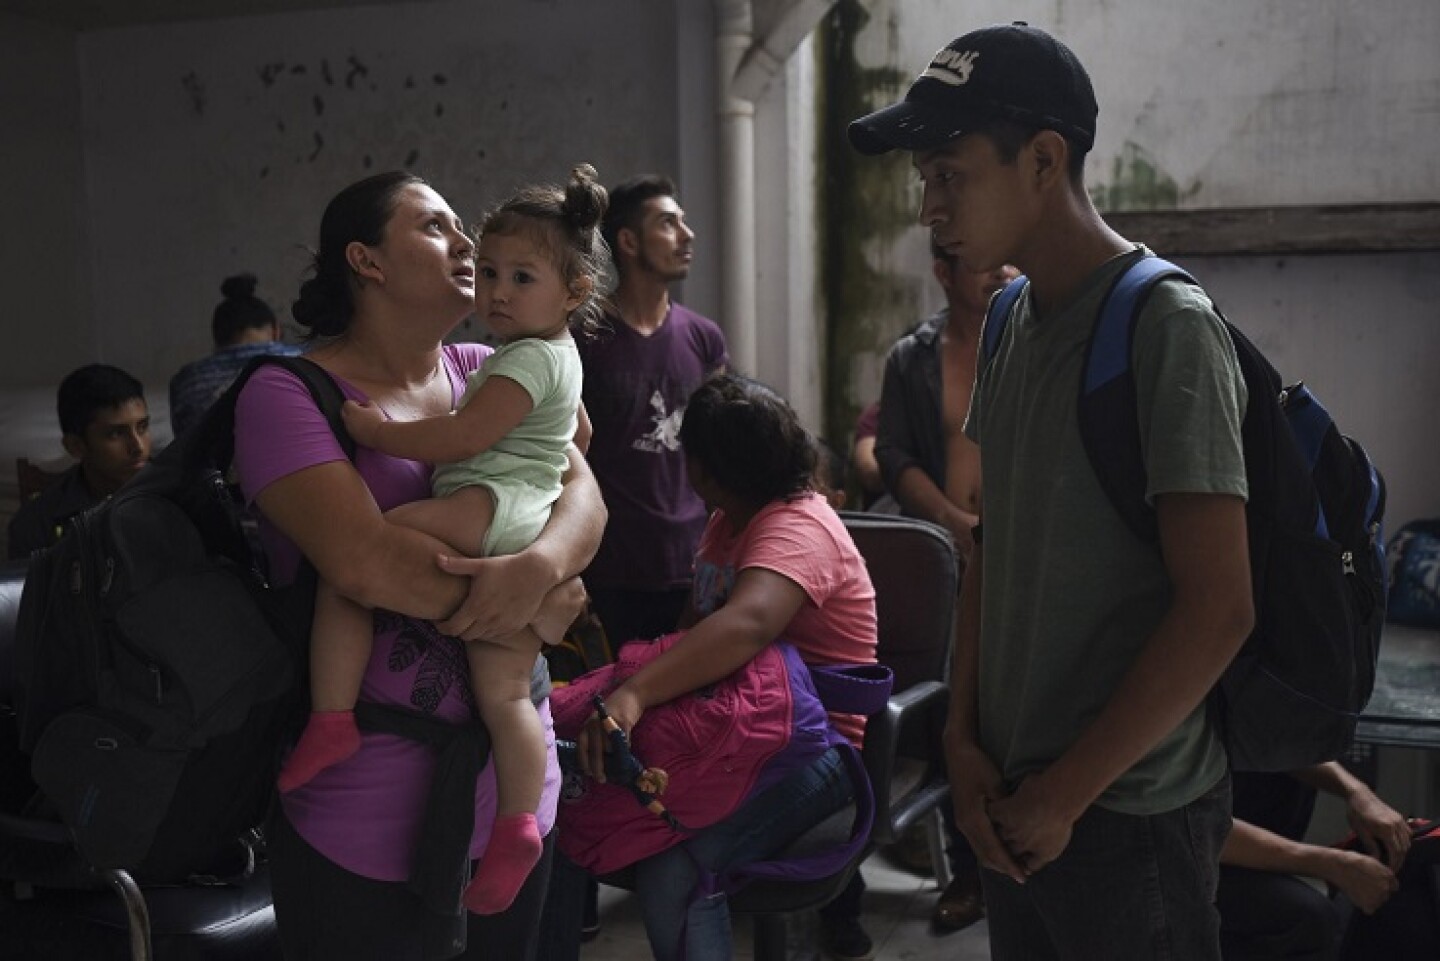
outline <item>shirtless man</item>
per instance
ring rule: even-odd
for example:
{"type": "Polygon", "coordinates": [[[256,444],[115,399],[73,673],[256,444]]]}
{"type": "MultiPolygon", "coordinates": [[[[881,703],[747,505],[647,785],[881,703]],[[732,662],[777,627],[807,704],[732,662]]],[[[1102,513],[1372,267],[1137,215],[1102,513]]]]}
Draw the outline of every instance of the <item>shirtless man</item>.
{"type": "Polygon", "coordinates": [[[973,543],[971,532],[980,502],[979,449],[963,433],[974,378],[978,340],[990,297],[1018,273],[1009,266],[981,273],[968,273],[953,257],[931,243],[933,274],[946,296],[947,305],[895,344],[888,355],[884,376],[876,454],[887,487],[907,515],[934,521],[949,531],[963,557],[968,557],[973,543]]]}
{"type": "MultiPolygon", "coordinates": [[[[875,454],[886,488],[906,515],[933,521],[948,529],[963,559],[968,559],[973,545],[972,529],[977,521],[981,490],[979,449],[962,431],[969,410],[980,333],[991,296],[1018,273],[1009,266],[981,273],[967,272],[954,257],[932,243],[932,270],[948,304],[896,343],[886,359],[875,454]]],[[[947,817],[949,857],[953,879],[937,900],[931,917],[940,930],[958,931],[985,917],[977,862],[966,840],[947,817]]],[[[856,882],[822,912],[822,934],[829,940],[854,943],[843,935],[845,918],[859,914],[859,898],[864,886],[857,871],[856,882]]],[[[830,949],[831,958],[867,956],[830,949]]]]}

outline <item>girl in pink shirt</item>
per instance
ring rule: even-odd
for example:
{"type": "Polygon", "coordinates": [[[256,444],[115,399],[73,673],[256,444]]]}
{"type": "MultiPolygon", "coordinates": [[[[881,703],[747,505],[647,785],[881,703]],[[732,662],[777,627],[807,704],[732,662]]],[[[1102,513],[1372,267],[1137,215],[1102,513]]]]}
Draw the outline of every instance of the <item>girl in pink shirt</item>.
{"type": "MultiPolygon", "coordinates": [[[[764,385],[732,373],[712,376],[690,396],[680,434],[690,483],[712,511],[699,547],[686,636],[606,696],[608,712],[628,733],[648,709],[725,678],[778,638],[789,640],[808,664],[868,664],[876,661],[877,633],[874,592],[864,562],[837,514],[813,488],[814,442],[786,401],[764,385]]],[[[658,960],[722,961],[731,957],[729,916],[723,893],[691,902],[699,865],[717,873],[773,854],[851,800],[851,784],[833,748],[812,764],[755,796],[725,820],[636,865],[637,888],[652,950],[658,960]]],[[[582,761],[588,773],[599,774],[602,745],[590,727],[582,735],[582,761]]],[[[857,744],[863,732],[863,717],[839,716],[836,726],[857,744]]]]}

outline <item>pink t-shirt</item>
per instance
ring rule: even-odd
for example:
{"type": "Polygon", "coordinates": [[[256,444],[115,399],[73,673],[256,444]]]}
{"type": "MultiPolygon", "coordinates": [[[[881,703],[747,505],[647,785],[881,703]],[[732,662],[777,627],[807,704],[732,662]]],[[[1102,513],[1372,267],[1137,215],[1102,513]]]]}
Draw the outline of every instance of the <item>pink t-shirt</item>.
{"type": "MultiPolygon", "coordinates": [[[[810,491],[793,500],[771,502],[738,533],[733,532],[722,510],[712,512],[697,551],[693,596],[696,612],[703,616],[721,607],[728,598],[739,573],[748,568],[762,568],[778,573],[800,586],[807,599],[781,635],[794,646],[808,665],[876,663],[877,635],[875,593],[864,562],[842,521],[824,498],[810,491]]],[[[864,717],[854,715],[831,714],[838,730],[858,745],[863,735],[864,717]]]]}
{"type": "MultiPolygon", "coordinates": [[[[364,732],[359,752],[281,799],[287,817],[308,844],[339,866],[365,877],[396,882],[407,878],[434,766],[433,749],[400,736],[364,732]]],[[[236,410],[236,470],[248,502],[274,481],[308,467],[347,458],[302,381],[285,371],[269,366],[252,377],[240,395],[236,410]]],[[[372,655],[361,687],[363,700],[419,711],[459,723],[476,715],[462,643],[437,633],[430,623],[377,609],[372,655]]],[[[357,450],[356,467],[382,511],[430,495],[430,465],[391,457],[363,447],[357,450]]],[[[493,767],[487,764],[477,782],[471,858],[479,857],[487,844],[496,802],[493,767]]],[[[442,353],[454,400],[460,399],[468,374],[480,366],[489,349],[478,345],[451,345],[442,353]]],[[[277,583],[293,580],[300,558],[295,546],[262,517],[261,533],[277,583]]],[[[538,708],[552,746],[538,819],[543,833],[553,825],[560,780],[547,703],[538,708]]],[[[347,398],[365,400],[364,394],[343,380],[335,378],[347,398]]]]}

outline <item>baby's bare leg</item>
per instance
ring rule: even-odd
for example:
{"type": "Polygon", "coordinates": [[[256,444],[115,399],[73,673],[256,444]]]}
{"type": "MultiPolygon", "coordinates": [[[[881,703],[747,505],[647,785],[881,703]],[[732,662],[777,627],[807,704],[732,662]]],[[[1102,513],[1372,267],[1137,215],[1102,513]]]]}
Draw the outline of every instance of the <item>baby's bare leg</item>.
{"type": "Polygon", "coordinates": [[[328,582],[321,580],[317,586],[310,645],[310,658],[312,711],[353,711],[371,654],[373,639],[373,617],[371,611],[338,593],[328,582]]]}
{"type": "Polygon", "coordinates": [[[543,846],[535,816],[543,789],[547,757],[544,729],[530,696],[530,677],[540,645],[540,638],[528,629],[502,643],[472,642],[466,644],[472,681],[480,711],[490,733],[498,788],[497,815],[487,848],[463,897],[467,909],[478,914],[498,913],[508,908],[539,858],[543,846]]]}
{"type": "Polygon", "coordinates": [[[279,790],[288,793],[306,783],[321,771],[349,757],[358,750],[360,739],[353,713],[372,647],[372,617],[370,611],[339,594],[327,581],[317,583],[310,647],[312,712],[295,748],[282,765],[278,779],[279,790]]]}
{"type": "Polygon", "coordinates": [[[533,632],[527,629],[504,644],[481,641],[466,643],[472,685],[482,717],[490,733],[498,783],[497,812],[503,815],[533,812],[537,809],[544,782],[547,754],[543,725],[530,698],[531,677],[541,642],[533,632]]]}
{"type": "Polygon", "coordinates": [[[386,513],[387,520],[428,534],[451,546],[454,550],[468,557],[482,556],[482,547],[495,515],[494,497],[486,487],[472,485],[455,491],[444,497],[418,500],[395,507],[386,513]]]}

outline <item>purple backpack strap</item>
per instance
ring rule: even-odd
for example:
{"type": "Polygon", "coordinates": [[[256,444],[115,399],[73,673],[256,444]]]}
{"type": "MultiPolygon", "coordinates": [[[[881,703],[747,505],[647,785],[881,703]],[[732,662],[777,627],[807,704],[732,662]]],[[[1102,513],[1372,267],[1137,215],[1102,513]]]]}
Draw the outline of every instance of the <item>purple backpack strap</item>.
{"type": "Polygon", "coordinates": [[[826,710],[838,713],[868,715],[876,714],[885,707],[893,686],[893,673],[888,666],[876,664],[811,666],[810,673],[816,693],[826,710]]]}

